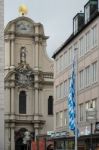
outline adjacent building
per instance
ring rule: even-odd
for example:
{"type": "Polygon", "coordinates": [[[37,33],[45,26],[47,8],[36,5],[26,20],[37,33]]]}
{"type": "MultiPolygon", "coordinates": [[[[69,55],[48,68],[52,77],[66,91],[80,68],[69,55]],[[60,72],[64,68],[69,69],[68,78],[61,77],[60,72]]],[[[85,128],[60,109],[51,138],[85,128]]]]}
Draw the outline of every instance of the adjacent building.
{"type": "Polygon", "coordinates": [[[26,149],[26,145],[23,144],[23,140],[25,131],[29,131],[31,133],[31,137],[35,139],[38,135],[47,133],[47,131],[53,130],[53,61],[48,58],[46,51],[46,41],[48,38],[48,36],[45,36],[44,31],[43,25],[40,23],[36,23],[31,19],[25,16],[21,16],[9,22],[6,27],[4,32],[5,36],[5,79],[4,83],[5,91],[5,150],[21,150],[26,149]]]}
{"type": "Polygon", "coordinates": [[[4,150],[4,1],[2,0],[0,0],[0,150],[4,150]]]}
{"type": "MultiPolygon", "coordinates": [[[[73,22],[73,32],[71,35],[60,47],[53,55],[54,60],[55,58],[54,71],[55,75],[54,73],[55,78],[54,83],[54,96],[55,100],[54,105],[54,129],[56,133],[60,133],[61,132],[66,131],[66,135],[70,137],[74,134],[69,130],[68,125],[68,100],[69,88],[72,70],[72,66],[74,53],[75,48],[77,52],[77,100],[78,108],[77,106],[78,111],[77,116],[78,114],[78,125],[80,136],[84,136],[90,134],[91,134],[91,127],[90,123],[87,119],[87,110],[91,107],[95,109],[94,120],[92,123],[93,125],[92,132],[94,135],[97,133],[96,124],[99,124],[99,109],[98,111],[99,103],[99,7],[98,9],[99,4],[98,0],[89,0],[87,4],[84,7],[84,13],[79,13],[74,17],[73,22]]],[[[84,144],[90,145],[90,139],[85,142],[87,143],[82,142],[82,147],[84,147],[84,144]]],[[[98,134],[98,139],[96,143],[94,143],[95,148],[99,143],[99,136],[98,134]]],[[[64,146],[64,143],[61,144],[57,143],[60,147],[64,146]]]]}

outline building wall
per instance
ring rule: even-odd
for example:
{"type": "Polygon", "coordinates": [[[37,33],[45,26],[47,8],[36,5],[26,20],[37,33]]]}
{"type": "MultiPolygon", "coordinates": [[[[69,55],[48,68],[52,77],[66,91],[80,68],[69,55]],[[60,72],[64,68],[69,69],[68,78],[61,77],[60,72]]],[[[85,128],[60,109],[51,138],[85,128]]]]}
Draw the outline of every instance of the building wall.
{"type": "Polygon", "coordinates": [[[0,150],[4,150],[4,74],[3,76],[4,72],[4,30],[3,32],[4,24],[4,1],[2,0],[0,0],[0,150]]]}
{"type": "MultiPolygon", "coordinates": [[[[55,115],[54,117],[55,121],[54,128],[56,131],[60,131],[65,129],[67,126],[67,132],[68,130],[68,120],[66,126],[63,121],[62,124],[61,125],[57,127],[56,124],[57,121],[56,116],[57,118],[56,113],[59,113],[60,115],[59,117],[63,119],[61,120],[64,120],[64,111],[66,108],[68,114],[68,101],[69,83],[72,70],[72,62],[74,53],[74,49],[77,48],[78,58],[78,65],[77,63],[78,69],[78,75],[77,73],[78,78],[77,82],[78,92],[78,124],[80,129],[80,133],[85,135],[86,125],[89,131],[90,129],[90,122],[89,124],[87,120],[86,122],[86,108],[87,102],[91,102],[92,100],[96,99],[96,103],[95,106],[97,114],[97,121],[99,121],[99,112],[97,107],[99,103],[99,92],[98,94],[99,88],[99,41],[99,18],[97,18],[91,23],[75,38],[66,46],[62,50],[59,54],[56,55],[55,60],[55,65],[54,63],[55,69],[55,83],[54,81],[55,101],[54,107],[55,115]],[[93,81],[93,63],[95,63],[97,61],[95,70],[96,80],[93,81]],[[89,72],[88,79],[86,79],[87,72],[86,69],[89,65],[90,67],[89,72]],[[93,28],[96,26],[95,38],[93,36],[93,28]],[[83,36],[84,38],[84,40],[82,46],[80,45],[80,41],[83,36]],[[90,33],[90,34],[87,41],[86,40],[86,35],[89,31],[90,33]],[[82,77],[80,77],[80,71],[81,71],[84,70],[82,77]],[[81,112],[83,116],[83,120],[81,117],[82,120],[80,120],[80,114],[81,112]],[[94,40],[96,37],[96,40],[94,44],[93,43],[93,38],[94,40]],[[82,111],[81,109],[80,111],[81,103],[83,108],[82,111]],[[87,85],[86,81],[90,83],[87,85]],[[63,114],[61,113],[62,111],[63,113],[63,114]],[[89,43],[88,41],[89,39],[89,43]],[[60,92],[60,96],[59,94],[60,92]]],[[[67,121],[68,119],[68,115],[67,116],[67,121]]]]}

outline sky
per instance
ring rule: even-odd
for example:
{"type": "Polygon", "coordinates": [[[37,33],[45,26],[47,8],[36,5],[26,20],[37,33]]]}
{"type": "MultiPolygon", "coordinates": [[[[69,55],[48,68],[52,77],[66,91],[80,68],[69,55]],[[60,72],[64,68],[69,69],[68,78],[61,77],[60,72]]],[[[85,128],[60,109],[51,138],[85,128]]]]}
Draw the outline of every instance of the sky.
{"type": "Polygon", "coordinates": [[[31,18],[35,22],[41,22],[44,26],[45,35],[50,37],[49,38],[47,41],[47,52],[49,57],[52,57],[53,54],[61,45],[70,35],[73,31],[73,17],[78,13],[82,11],[83,13],[84,11],[84,5],[89,1],[87,0],[5,0],[4,3],[4,14],[5,26],[10,21],[20,16],[19,12],[18,11],[20,5],[23,4],[27,5],[28,9],[28,13],[26,16],[31,18]]]}

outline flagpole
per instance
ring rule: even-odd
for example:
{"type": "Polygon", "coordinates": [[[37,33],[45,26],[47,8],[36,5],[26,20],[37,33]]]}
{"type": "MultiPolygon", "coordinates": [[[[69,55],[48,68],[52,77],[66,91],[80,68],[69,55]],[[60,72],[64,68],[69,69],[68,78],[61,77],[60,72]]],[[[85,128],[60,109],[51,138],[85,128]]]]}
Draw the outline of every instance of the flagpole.
{"type": "Polygon", "coordinates": [[[77,140],[78,136],[78,129],[77,124],[78,122],[77,119],[78,121],[77,116],[77,109],[78,105],[77,92],[77,88],[78,90],[77,85],[77,80],[78,76],[77,78],[78,70],[78,63],[77,65],[78,61],[78,56],[77,55],[78,53],[77,52],[78,48],[75,48],[74,50],[74,54],[75,60],[74,58],[75,62],[75,102],[76,100],[75,105],[75,150],[79,149],[78,148],[78,138],[77,140]]]}

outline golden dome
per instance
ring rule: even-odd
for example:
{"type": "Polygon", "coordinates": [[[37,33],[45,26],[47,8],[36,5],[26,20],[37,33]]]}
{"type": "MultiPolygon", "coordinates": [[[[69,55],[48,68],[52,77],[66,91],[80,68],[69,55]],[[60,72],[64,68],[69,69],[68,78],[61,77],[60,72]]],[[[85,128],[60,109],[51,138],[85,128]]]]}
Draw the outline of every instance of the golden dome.
{"type": "Polygon", "coordinates": [[[28,13],[28,9],[26,5],[22,4],[19,8],[19,13],[23,15],[27,14],[28,13]]]}

